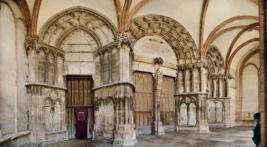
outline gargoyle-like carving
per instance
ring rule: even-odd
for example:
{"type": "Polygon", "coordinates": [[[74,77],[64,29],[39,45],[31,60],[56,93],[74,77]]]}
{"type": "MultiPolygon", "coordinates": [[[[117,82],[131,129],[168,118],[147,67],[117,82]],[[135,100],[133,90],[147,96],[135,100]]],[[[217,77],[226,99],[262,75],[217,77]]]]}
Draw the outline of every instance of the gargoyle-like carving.
{"type": "Polygon", "coordinates": [[[161,65],[165,62],[164,61],[161,57],[158,57],[154,59],[154,64],[158,64],[161,65]]]}

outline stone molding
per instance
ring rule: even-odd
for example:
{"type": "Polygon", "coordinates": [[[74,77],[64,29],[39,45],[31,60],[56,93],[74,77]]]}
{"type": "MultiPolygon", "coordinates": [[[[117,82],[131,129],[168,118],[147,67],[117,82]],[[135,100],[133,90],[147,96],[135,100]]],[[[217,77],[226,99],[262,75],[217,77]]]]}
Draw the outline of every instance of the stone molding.
{"type": "Polygon", "coordinates": [[[201,92],[189,92],[187,93],[182,93],[176,94],[173,96],[178,96],[191,95],[206,95],[209,93],[201,92]]]}
{"type": "Polygon", "coordinates": [[[185,64],[177,65],[177,70],[194,69],[192,68],[206,68],[207,70],[208,66],[205,62],[206,61],[197,60],[197,62],[193,63],[185,64]]]}
{"type": "Polygon", "coordinates": [[[96,57],[100,55],[102,55],[106,52],[111,52],[114,48],[118,48],[119,44],[119,41],[116,41],[116,40],[106,45],[101,47],[97,50],[94,52],[94,56],[96,56],[96,57]]]}
{"type": "Polygon", "coordinates": [[[25,131],[21,132],[14,134],[4,136],[1,138],[0,139],[0,145],[5,143],[6,142],[14,140],[18,138],[24,137],[24,136],[32,134],[31,133],[31,131],[25,131]]]}
{"type": "Polygon", "coordinates": [[[48,84],[35,82],[31,83],[27,83],[26,86],[27,87],[38,86],[50,88],[55,89],[62,90],[66,91],[67,89],[68,88],[64,87],[48,84]]]}
{"type": "Polygon", "coordinates": [[[51,51],[55,53],[53,54],[57,54],[63,57],[64,57],[65,51],[61,49],[50,45],[43,42],[38,42],[36,50],[37,50],[37,52],[41,49],[43,49],[47,52],[51,51]]]}
{"type": "Polygon", "coordinates": [[[133,87],[134,92],[135,90],[134,91],[135,88],[135,87],[133,83],[128,81],[116,81],[111,83],[105,84],[103,84],[99,86],[93,87],[92,90],[97,90],[102,88],[115,86],[118,85],[129,85],[133,87]]]}

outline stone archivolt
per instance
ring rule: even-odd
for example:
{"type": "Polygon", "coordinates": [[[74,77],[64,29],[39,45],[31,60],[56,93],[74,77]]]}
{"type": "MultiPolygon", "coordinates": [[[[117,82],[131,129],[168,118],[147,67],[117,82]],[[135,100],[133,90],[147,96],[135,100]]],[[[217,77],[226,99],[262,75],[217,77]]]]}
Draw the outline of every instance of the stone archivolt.
{"type": "Polygon", "coordinates": [[[79,27],[84,29],[85,30],[90,30],[91,34],[93,34],[102,41],[103,44],[106,44],[112,42],[116,35],[114,25],[110,22],[106,20],[108,19],[95,12],[87,8],[79,7],[75,7],[60,13],[47,22],[41,30],[40,35],[40,41],[50,45],[55,46],[60,39],[64,38],[64,34],[68,34],[69,30],[74,28],[75,27],[79,26],[79,27]]]}
{"type": "Polygon", "coordinates": [[[181,64],[194,62],[200,58],[199,50],[198,50],[194,41],[190,34],[183,26],[173,19],[166,16],[158,15],[148,15],[140,17],[139,17],[133,20],[133,22],[130,27],[130,31],[131,35],[130,37],[133,43],[133,44],[138,40],[143,37],[149,35],[158,35],[160,36],[170,44],[174,51],[177,57],[178,62],[181,64]]]}
{"type": "Polygon", "coordinates": [[[102,46],[102,42],[101,41],[94,32],[87,28],[83,26],[75,26],[70,29],[62,34],[62,37],[60,37],[56,44],[56,47],[64,49],[67,44],[72,38],[72,36],[76,36],[76,35],[80,36],[84,36],[89,39],[91,41],[87,40],[93,44],[89,44],[90,47],[88,48],[93,48],[95,50],[102,46]]]}

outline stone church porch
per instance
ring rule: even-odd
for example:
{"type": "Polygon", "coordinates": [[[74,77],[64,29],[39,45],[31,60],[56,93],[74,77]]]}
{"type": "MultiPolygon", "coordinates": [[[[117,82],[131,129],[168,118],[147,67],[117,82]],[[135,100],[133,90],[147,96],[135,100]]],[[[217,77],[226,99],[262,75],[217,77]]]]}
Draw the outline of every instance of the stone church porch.
{"type": "MultiPolygon", "coordinates": [[[[255,146],[251,140],[252,136],[252,127],[233,127],[235,128],[221,129],[211,129],[210,133],[168,133],[164,135],[159,136],[149,135],[142,135],[137,137],[138,143],[134,146],[137,147],[192,147],[253,147],[255,146]]],[[[109,147],[113,146],[111,141],[93,141],[93,142],[85,140],[71,140],[67,141],[51,144],[43,146],[45,147],[100,147],[109,147]]]]}

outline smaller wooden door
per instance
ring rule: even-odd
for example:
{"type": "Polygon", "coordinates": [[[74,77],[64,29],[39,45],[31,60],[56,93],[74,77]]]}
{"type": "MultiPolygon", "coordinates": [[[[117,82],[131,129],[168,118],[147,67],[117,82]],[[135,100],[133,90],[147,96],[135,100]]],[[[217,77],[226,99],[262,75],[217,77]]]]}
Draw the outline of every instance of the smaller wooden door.
{"type": "Polygon", "coordinates": [[[87,139],[87,115],[88,117],[87,112],[87,108],[76,108],[76,135],[75,135],[77,139],[87,139]]]}

